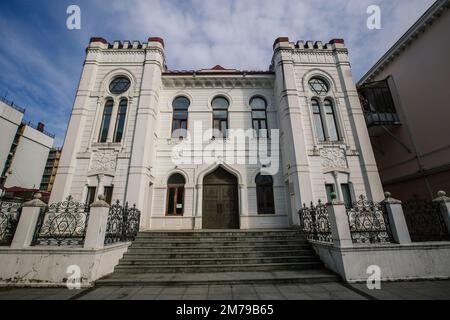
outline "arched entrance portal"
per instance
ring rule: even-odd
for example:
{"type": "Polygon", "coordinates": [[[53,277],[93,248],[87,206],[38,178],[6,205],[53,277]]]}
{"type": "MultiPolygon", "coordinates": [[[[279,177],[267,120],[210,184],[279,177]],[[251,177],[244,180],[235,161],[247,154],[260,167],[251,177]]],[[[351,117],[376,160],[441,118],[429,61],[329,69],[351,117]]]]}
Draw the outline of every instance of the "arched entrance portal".
{"type": "Polygon", "coordinates": [[[239,212],[238,189],[237,177],[220,167],[213,172],[205,176],[203,182],[203,203],[202,226],[203,229],[239,229],[239,212]]]}

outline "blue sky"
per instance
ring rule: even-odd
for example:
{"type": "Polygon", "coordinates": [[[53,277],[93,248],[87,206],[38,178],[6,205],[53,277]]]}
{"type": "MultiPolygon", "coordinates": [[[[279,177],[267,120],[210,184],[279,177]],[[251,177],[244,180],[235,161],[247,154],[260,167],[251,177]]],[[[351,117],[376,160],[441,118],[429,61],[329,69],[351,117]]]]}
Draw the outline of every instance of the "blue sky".
{"type": "Polygon", "coordinates": [[[34,122],[44,121],[47,130],[56,134],[56,146],[62,145],[85,55],[85,49],[91,36],[101,36],[111,42],[115,40],[139,40],[143,43],[150,36],[159,36],[164,38],[166,46],[166,58],[169,69],[198,69],[211,67],[218,64],[228,68],[266,70],[270,63],[273,40],[279,36],[288,36],[291,41],[302,40],[320,40],[326,42],[333,38],[344,38],[349,49],[355,82],[359,79],[426,10],[435,0],[216,0],[133,0],[49,1],[16,0],[0,2],[0,94],[27,109],[25,118],[34,122]],[[67,30],[66,25],[66,9],[71,3],[81,7],[81,30],[67,30]],[[367,7],[374,4],[381,6],[382,30],[370,30],[366,27],[367,7]]]}

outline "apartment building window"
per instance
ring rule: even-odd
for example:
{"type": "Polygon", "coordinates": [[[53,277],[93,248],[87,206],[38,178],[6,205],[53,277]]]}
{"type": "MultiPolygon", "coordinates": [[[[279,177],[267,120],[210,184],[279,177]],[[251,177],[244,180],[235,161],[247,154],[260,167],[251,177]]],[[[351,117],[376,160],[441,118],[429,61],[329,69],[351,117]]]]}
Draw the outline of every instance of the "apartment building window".
{"type": "Polygon", "coordinates": [[[228,124],[228,114],[229,102],[226,98],[222,97],[217,97],[212,101],[213,115],[213,129],[215,129],[215,131],[220,131],[223,138],[227,136],[228,124]]]}
{"type": "Polygon", "coordinates": [[[186,131],[188,127],[188,109],[190,105],[189,99],[181,96],[174,99],[172,105],[173,109],[172,130],[172,137],[176,137],[178,138],[185,137],[186,131]]]}
{"type": "Polygon", "coordinates": [[[266,113],[267,105],[266,100],[260,97],[253,97],[250,101],[250,105],[252,109],[252,121],[253,129],[255,130],[257,137],[267,137],[267,111],[266,113]]]}
{"type": "Polygon", "coordinates": [[[106,101],[104,108],[103,114],[100,131],[99,142],[104,143],[107,141],[108,135],[111,119],[113,107],[113,103],[114,104],[112,99],[110,99],[106,101]]]}

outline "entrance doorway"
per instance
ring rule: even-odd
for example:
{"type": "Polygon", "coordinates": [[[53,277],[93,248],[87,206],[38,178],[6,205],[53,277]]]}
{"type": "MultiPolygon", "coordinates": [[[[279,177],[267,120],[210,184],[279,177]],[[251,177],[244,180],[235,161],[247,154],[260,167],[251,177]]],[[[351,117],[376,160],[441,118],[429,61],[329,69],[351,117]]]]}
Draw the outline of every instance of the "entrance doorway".
{"type": "Polygon", "coordinates": [[[239,211],[238,188],[238,182],[236,177],[221,167],[206,176],[203,181],[203,205],[202,228],[205,229],[239,229],[239,211]]]}

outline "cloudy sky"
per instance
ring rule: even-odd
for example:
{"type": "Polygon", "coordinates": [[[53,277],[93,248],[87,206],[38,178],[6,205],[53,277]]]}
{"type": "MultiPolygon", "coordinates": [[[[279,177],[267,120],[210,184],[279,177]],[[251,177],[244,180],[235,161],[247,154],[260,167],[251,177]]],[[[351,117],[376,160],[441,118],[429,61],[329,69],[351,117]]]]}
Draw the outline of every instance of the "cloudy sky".
{"type": "Polygon", "coordinates": [[[435,0],[185,0],[98,0],[84,1],[17,0],[0,2],[0,95],[27,109],[25,118],[34,122],[44,121],[47,130],[56,134],[56,146],[62,145],[80,74],[87,44],[91,36],[101,36],[108,40],[139,40],[143,42],[150,36],[159,36],[164,38],[166,45],[166,56],[169,69],[198,69],[211,67],[218,64],[228,68],[266,70],[270,63],[273,40],[279,36],[288,36],[291,41],[302,40],[320,40],[326,42],[333,38],[344,38],[349,49],[355,82],[365,73],[432,4],[435,0]],[[368,5],[377,5],[381,7],[382,30],[370,30],[365,26],[368,16],[366,12],[368,5]],[[70,30],[66,29],[67,7],[76,3],[81,9],[81,30],[70,30]]]}

